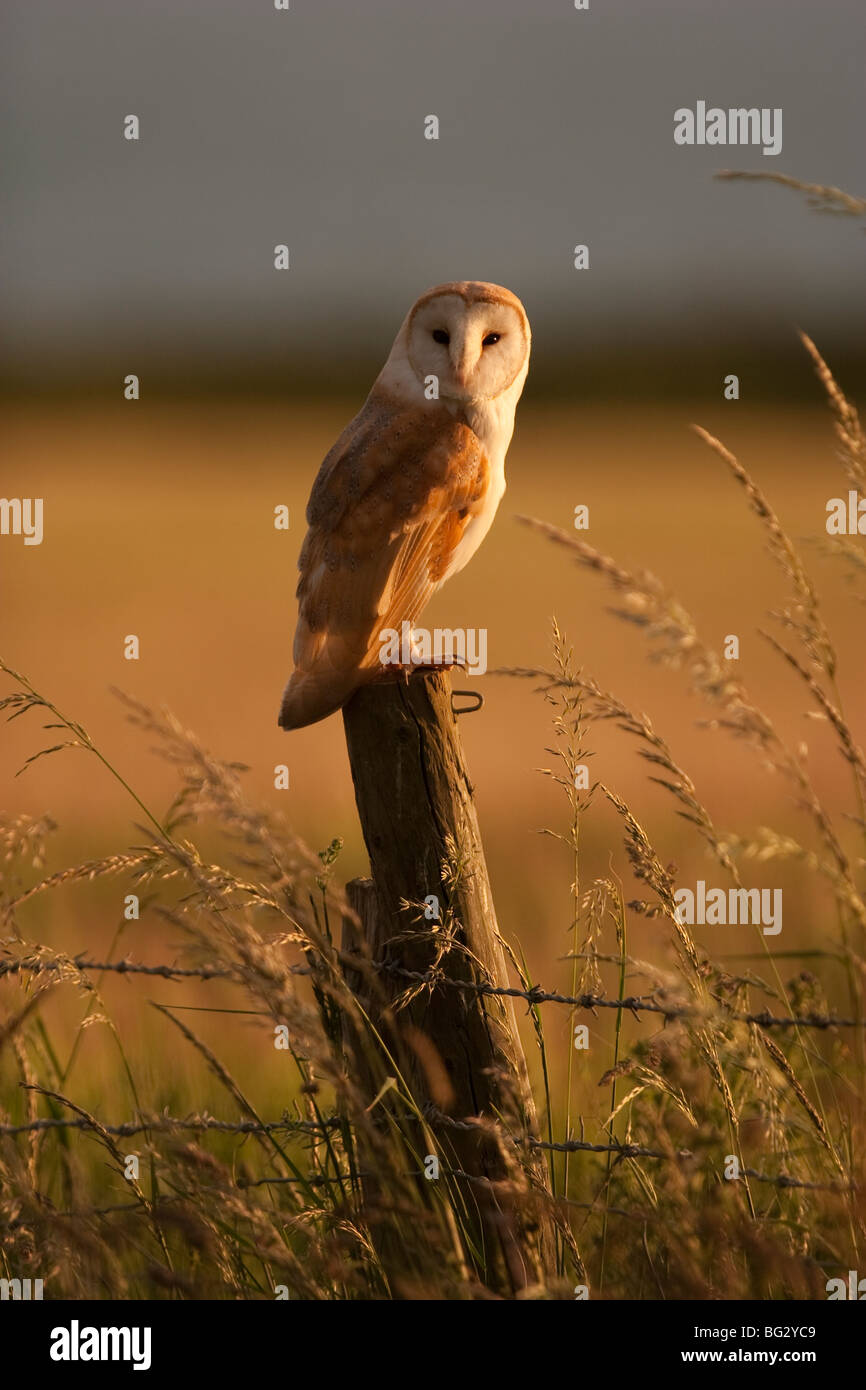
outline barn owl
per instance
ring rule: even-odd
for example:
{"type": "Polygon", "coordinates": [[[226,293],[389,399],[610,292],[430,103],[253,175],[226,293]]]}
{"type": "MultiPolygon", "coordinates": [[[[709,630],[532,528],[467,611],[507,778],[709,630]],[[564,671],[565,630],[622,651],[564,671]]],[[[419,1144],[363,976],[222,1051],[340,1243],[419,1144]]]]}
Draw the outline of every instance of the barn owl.
{"type": "Polygon", "coordinates": [[[528,371],[531,329],[521,301],[505,288],[485,282],[453,282],[431,288],[413,304],[362,409],[347,426],[323,461],[307,506],[308,530],[299,557],[299,615],[293,650],[295,667],[283,696],[278,723],[287,730],[311,724],[339,709],[361,685],[381,675],[380,632],[415,624],[433,593],[467,564],[487,534],[505,489],[504,459],[513,432],[515,411],[528,371]]]}

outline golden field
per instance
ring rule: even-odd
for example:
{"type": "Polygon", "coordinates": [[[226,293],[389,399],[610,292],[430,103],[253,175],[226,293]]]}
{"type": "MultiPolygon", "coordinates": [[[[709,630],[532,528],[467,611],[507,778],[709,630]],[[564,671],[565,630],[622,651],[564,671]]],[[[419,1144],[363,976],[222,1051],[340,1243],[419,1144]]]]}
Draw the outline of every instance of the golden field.
{"type": "MultiPolygon", "coordinates": [[[[340,718],[288,735],[277,729],[276,710],[291,663],[296,566],[307,496],[322,457],[359,402],[346,399],[304,408],[294,403],[155,407],[133,402],[113,410],[18,411],[7,427],[6,493],[45,498],[45,539],[37,548],[3,538],[2,657],[86,728],[148,803],[162,804],[171,792],[171,775],[127,728],[111,685],[155,706],[165,705],[218,756],[246,764],[249,796],[282,811],[314,848],[345,837],[345,877],[364,867],[340,718]],[[289,533],[273,529],[273,507],[283,502],[291,509],[289,533]],[[140,661],[123,660],[123,638],[134,632],[141,641],[140,661]],[[291,790],[273,790],[274,764],[290,767],[291,790]]],[[[740,676],[791,739],[808,741],[815,784],[832,800],[847,787],[847,770],[757,631],[784,596],[784,581],[766,553],[761,528],[721,463],[688,428],[693,416],[733,450],[761,484],[791,536],[821,539],[826,500],[847,490],[835,461],[831,422],[816,392],[815,408],[773,410],[726,402],[698,413],[693,405],[521,406],[507,465],[508,488],[493,529],[473,563],[438,594],[426,612],[424,624],[488,628],[488,666],[551,666],[550,619],[554,614],[574,648],[576,665],[635,709],[646,711],[692,775],[720,825],[783,816],[778,785],[727,739],[696,727],[709,713],[676,675],[647,663],[643,637],[604,610],[614,599],[600,580],[577,570],[565,553],[515,521],[523,513],[570,530],[575,504],[590,506],[590,529],[578,535],[626,567],[651,569],[685,603],[706,643],[721,650],[726,633],[741,636],[740,676]]],[[[529,684],[488,675],[473,682],[485,693],[485,710],[461,723],[503,924],[536,950],[557,897],[544,886],[556,875],[555,853],[534,831],[557,817],[557,796],[534,769],[548,764],[549,714],[529,684]],[[521,924],[521,906],[531,886],[532,930],[521,924]]],[[[97,854],[128,828],[133,813],[116,786],[70,751],[9,780],[34,746],[34,728],[19,723],[3,736],[0,758],[7,810],[50,810],[71,853],[97,854]]],[[[839,675],[850,711],[856,709],[866,678],[863,614],[835,563],[804,546],[839,648],[847,654],[839,675]]],[[[592,775],[631,794],[641,781],[628,743],[614,735],[598,746],[592,775]]],[[[647,815],[664,816],[666,800],[644,788],[647,815]]]]}

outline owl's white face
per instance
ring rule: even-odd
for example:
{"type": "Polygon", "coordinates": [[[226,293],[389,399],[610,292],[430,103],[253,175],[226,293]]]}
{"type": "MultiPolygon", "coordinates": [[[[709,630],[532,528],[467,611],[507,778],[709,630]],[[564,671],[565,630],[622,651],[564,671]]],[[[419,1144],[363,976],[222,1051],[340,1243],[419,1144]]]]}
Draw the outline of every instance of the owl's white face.
{"type": "Polygon", "coordinates": [[[440,397],[461,402],[489,400],[498,397],[514,383],[526,364],[529,350],[529,328],[525,317],[510,302],[487,299],[468,300],[459,293],[445,292],[421,300],[411,312],[407,325],[408,356],[413,371],[421,384],[431,375],[438,379],[440,397]]]}

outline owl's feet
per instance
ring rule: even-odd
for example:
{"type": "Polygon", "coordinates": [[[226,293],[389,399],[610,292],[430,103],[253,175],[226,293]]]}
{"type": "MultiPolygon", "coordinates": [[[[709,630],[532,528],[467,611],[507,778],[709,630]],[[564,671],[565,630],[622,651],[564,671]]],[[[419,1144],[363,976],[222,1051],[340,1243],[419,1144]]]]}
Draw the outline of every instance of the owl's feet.
{"type": "Polygon", "coordinates": [[[412,666],[411,670],[424,672],[443,671],[451,670],[455,668],[466,670],[466,663],[457,659],[444,661],[439,662],[419,663],[412,666]]]}
{"type": "Polygon", "coordinates": [[[411,676],[416,673],[426,673],[456,669],[466,670],[466,663],[458,660],[449,660],[440,662],[402,664],[398,663],[389,663],[375,679],[379,681],[400,680],[407,685],[411,676]]]}

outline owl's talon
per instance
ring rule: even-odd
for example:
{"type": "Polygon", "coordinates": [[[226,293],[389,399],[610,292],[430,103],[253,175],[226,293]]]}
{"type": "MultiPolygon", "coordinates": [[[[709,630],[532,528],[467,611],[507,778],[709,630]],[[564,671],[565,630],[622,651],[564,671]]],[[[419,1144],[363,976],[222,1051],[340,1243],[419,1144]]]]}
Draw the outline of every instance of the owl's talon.
{"type": "Polygon", "coordinates": [[[410,664],[411,665],[405,665],[398,663],[390,663],[382,667],[381,671],[373,678],[374,682],[392,681],[401,680],[407,685],[412,672],[418,668],[410,664]]]}
{"type": "Polygon", "coordinates": [[[467,669],[466,663],[456,659],[446,661],[415,664],[412,668],[413,670],[423,672],[449,671],[456,668],[463,670],[467,669]]]}

